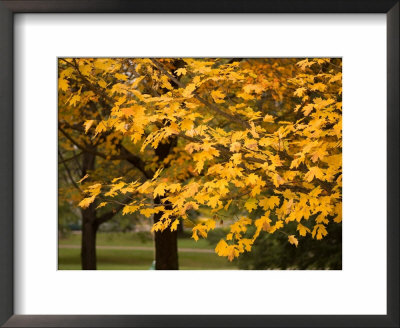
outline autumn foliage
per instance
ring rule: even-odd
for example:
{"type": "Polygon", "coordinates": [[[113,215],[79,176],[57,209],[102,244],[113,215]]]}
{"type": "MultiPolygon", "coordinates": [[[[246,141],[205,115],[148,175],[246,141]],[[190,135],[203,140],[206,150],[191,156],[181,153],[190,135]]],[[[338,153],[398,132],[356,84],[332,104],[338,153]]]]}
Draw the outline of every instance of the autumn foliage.
{"type": "Polygon", "coordinates": [[[85,148],[84,139],[98,140],[99,153],[106,154],[103,160],[118,160],[127,151],[134,154],[139,174],[133,177],[121,176],[80,181],[85,192],[78,205],[84,209],[95,204],[96,208],[121,206],[124,215],[138,212],[150,219],[155,214],[162,214],[160,219],[153,224],[152,231],[176,230],[184,221],[192,228],[192,239],[206,238],[209,232],[219,226],[229,226],[228,234],[216,245],[215,252],[231,260],[245,252],[250,252],[257,237],[262,233],[287,235],[287,241],[297,247],[302,238],[323,239],[327,234],[327,225],[342,222],[342,86],[341,59],[324,58],[306,59],[219,59],[90,58],[78,59],[66,58],[59,61],[59,83],[60,101],[67,111],[64,118],[67,125],[69,116],[81,118],[75,123],[82,131],[76,142],[85,148]],[[195,222],[190,215],[192,210],[208,209],[211,214],[207,221],[195,222]],[[173,146],[160,164],[155,150],[168,143],[173,146]],[[255,232],[250,238],[246,232],[250,226],[255,226],[255,232]],[[114,145],[122,144],[123,148],[114,145]]]}

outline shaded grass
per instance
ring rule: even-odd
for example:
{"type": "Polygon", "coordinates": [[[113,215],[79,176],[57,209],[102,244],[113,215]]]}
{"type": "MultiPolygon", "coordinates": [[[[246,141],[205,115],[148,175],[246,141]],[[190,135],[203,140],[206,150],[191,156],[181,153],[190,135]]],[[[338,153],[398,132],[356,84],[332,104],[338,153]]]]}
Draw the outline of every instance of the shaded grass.
{"type": "MultiPolygon", "coordinates": [[[[133,250],[121,250],[97,249],[97,266],[98,270],[148,270],[152,263],[154,256],[153,251],[133,250]]],[[[227,261],[227,259],[220,257],[214,253],[201,253],[179,252],[179,266],[181,270],[225,270],[238,269],[235,265],[227,261]]],[[[58,270],[81,270],[80,257],[80,249],[71,249],[59,248],[58,253],[58,270]]]]}
{"type": "MultiPolygon", "coordinates": [[[[97,240],[96,244],[99,246],[146,246],[153,247],[153,242],[151,238],[143,234],[143,235],[137,233],[129,232],[125,233],[111,232],[99,232],[97,235],[97,240]]],[[[210,249],[214,249],[214,246],[210,245],[208,241],[203,239],[198,240],[197,242],[190,238],[178,238],[178,248],[189,248],[210,249]]],[[[59,245],[80,245],[81,241],[81,234],[70,234],[64,238],[59,238],[59,245]]]]}

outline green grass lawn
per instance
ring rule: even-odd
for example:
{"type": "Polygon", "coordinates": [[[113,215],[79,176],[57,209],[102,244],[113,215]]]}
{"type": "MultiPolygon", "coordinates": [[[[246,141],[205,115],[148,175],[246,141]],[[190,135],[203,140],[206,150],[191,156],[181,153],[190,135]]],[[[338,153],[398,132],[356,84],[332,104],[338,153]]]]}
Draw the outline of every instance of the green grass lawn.
{"type": "MultiPolygon", "coordinates": [[[[97,268],[100,270],[148,270],[150,267],[154,258],[154,252],[150,250],[141,250],[107,249],[97,249],[97,268]]],[[[216,253],[207,253],[185,252],[181,251],[179,254],[179,268],[182,270],[225,270],[238,269],[235,265],[223,257],[219,257],[216,253]]],[[[99,233],[97,239],[97,245],[102,246],[144,246],[153,247],[153,242],[150,240],[142,242],[138,236],[132,233],[99,233]]],[[[58,253],[58,270],[80,270],[80,248],[59,248],[58,253]]],[[[178,239],[178,248],[215,249],[205,240],[200,240],[196,242],[189,238],[178,239]]],[[[67,237],[59,240],[59,245],[80,245],[81,235],[72,234],[67,237]]]]}
{"type": "MultiPolygon", "coordinates": [[[[146,246],[153,247],[153,240],[144,237],[140,238],[140,234],[129,232],[125,233],[111,232],[99,232],[97,235],[97,245],[102,246],[146,246]]],[[[203,239],[199,239],[197,242],[191,238],[178,238],[178,248],[192,248],[209,249],[213,249],[216,247],[210,244],[207,240],[203,239]]],[[[59,239],[59,245],[80,245],[81,241],[81,234],[69,234],[67,237],[59,239]]]]}

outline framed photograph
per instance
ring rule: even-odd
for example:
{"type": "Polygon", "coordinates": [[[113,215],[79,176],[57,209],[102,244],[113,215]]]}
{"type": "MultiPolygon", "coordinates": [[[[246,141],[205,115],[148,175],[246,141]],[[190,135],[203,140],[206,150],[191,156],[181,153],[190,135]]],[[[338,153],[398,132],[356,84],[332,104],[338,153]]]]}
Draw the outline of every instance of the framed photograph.
{"type": "Polygon", "coordinates": [[[16,1],[0,1],[1,89],[1,146],[4,153],[0,160],[2,214],[0,222],[0,323],[5,327],[147,327],[151,326],[314,327],[342,326],[367,327],[399,327],[399,288],[398,284],[399,244],[399,1],[202,1],[16,1]]]}

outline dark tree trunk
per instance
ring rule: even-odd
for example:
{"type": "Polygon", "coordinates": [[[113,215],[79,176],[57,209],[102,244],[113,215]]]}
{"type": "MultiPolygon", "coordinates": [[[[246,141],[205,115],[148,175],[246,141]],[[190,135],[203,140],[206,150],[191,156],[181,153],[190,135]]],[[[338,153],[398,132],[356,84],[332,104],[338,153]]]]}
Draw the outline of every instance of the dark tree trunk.
{"type": "Polygon", "coordinates": [[[178,270],[179,268],[178,258],[177,237],[177,231],[170,232],[170,230],[166,229],[167,230],[155,232],[155,244],[156,254],[155,258],[156,264],[155,266],[156,270],[178,270]]]}
{"type": "MultiPolygon", "coordinates": [[[[179,270],[178,259],[177,231],[172,231],[168,228],[163,231],[155,232],[155,252],[156,270],[179,270]]],[[[168,156],[172,148],[176,146],[177,140],[176,138],[171,138],[169,142],[167,143],[160,144],[155,151],[159,162],[162,163],[164,159],[168,156]]],[[[158,222],[163,214],[163,212],[159,212],[161,213],[154,214],[154,223],[158,222]]],[[[161,200],[158,196],[154,200],[154,204],[161,204],[161,200]]]]}
{"type": "Polygon", "coordinates": [[[81,255],[81,262],[83,270],[97,270],[96,246],[96,235],[98,227],[96,220],[96,211],[91,206],[87,209],[82,211],[82,232],[81,255]]]}
{"type": "MultiPolygon", "coordinates": [[[[156,270],[179,270],[178,257],[177,231],[172,231],[168,228],[163,231],[159,231],[155,232],[155,252],[156,270]]],[[[163,214],[164,213],[158,213],[154,215],[154,223],[158,222],[163,214]]],[[[160,204],[160,198],[158,197],[154,200],[155,204],[160,204]]]]}
{"type": "MultiPolygon", "coordinates": [[[[81,251],[81,264],[83,270],[97,270],[96,259],[96,235],[98,227],[96,220],[96,214],[95,205],[91,204],[87,209],[81,210],[82,216],[82,228],[81,251]]],[[[85,152],[83,155],[82,168],[82,177],[86,175],[89,171],[94,169],[95,161],[95,155],[85,152]]]]}

